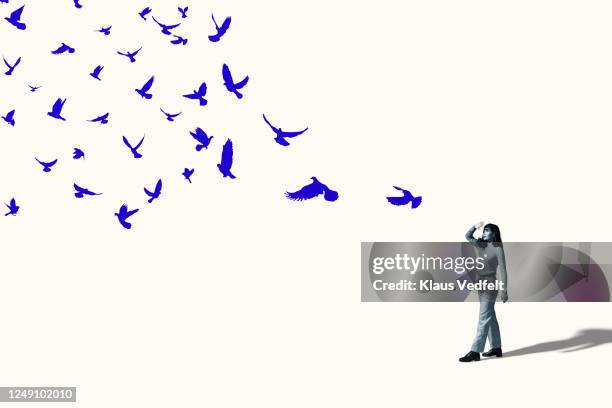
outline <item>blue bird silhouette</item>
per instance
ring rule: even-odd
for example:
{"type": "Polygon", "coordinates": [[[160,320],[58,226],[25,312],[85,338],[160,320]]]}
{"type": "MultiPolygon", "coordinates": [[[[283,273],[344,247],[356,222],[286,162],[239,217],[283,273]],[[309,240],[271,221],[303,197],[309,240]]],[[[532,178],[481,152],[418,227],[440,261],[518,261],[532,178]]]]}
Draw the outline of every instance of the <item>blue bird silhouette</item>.
{"type": "Polygon", "coordinates": [[[109,112],[108,112],[104,114],[95,118],[95,119],[89,120],[87,121],[94,122],[99,122],[102,124],[107,124],[108,122],[109,112]]]}
{"type": "Polygon", "coordinates": [[[247,75],[244,79],[237,83],[234,83],[231,72],[226,64],[224,64],[222,69],[222,73],[224,81],[225,86],[228,91],[235,94],[239,100],[244,96],[238,91],[241,89],[248,83],[249,78],[247,75]]]}
{"type": "Polygon", "coordinates": [[[198,89],[193,91],[191,94],[186,94],[182,96],[184,97],[193,100],[198,100],[200,105],[201,106],[205,106],[207,103],[207,99],[206,101],[205,96],[207,92],[207,86],[205,82],[202,82],[198,89]]]}
{"type": "Polygon", "coordinates": [[[184,7],[185,8],[178,7],[178,10],[181,14],[181,18],[187,18],[187,14],[186,14],[189,8],[188,6],[184,7]]]}
{"type": "Polygon", "coordinates": [[[149,7],[145,7],[139,14],[142,19],[146,21],[147,21],[146,17],[150,12],[151,14],[152,9],[149,7]]]}
{"type": "Polygon", "coordinates": [[[182,174],[186,180],[190,183],[192,183],[191,179],[190,178],[193,174],[195,170],[196,169],[191,169],[185,168],[182,174]]]}
{"type": "Polygon", "coordinates": [[[19,57],[13,65],[10,65],[7,60],[3,57],[4,62],[8,69],[5,73],[5,75],[9,76],[12,75],[12,74],[14,70],[21,61],[21,57],[19,57]]]}
{"type": "Polygon", "coordinates": [[[75,49],[72,47],[62,42],[60,46],[56,49],[52,51],[51,52],[51,53],[56,55],[64,53],[64,52],[73,53],[75,52],[75,49]]]}
{"type": "Polygon", "coordinates": [[[94,70],[94,71],[89,74],[89,75],[98,80],[101,81],[101,79],[99,76],[100,74],[104,68],[104,66],[98,65],[94,70]]]}
{"type": "Polygon", "coordinates": [[[151,203],[160,196],[162,188],[162,181],[163,180],[159,179],[156,184],[155,188],[153,192],[149,191],[145,186],[144,191],[148,197],[149,195],[148,203],[151,203]]]}
{"type": "Polygon", "coordinates": [[[154,80],[154,76],[150,76],[152,77],[143,85],[141,89],[135,89],[136,92],[143,98],[147,99],[151,99],[153,95],[151,93],[147,93],[151,88],[153,84],[154,80]]]}
{"type": "Polygon", "coordinates": [[[180,115],[183,112],[180,112],[176,114],[171,114],[166,112],[161,108],[159,109],[165,114],[168,121],[174,121],[174,118],[180,115]]]}
{"type": "Polygon", "coordinates": [[[283,146],[289,146],[289,143],[284,138],[290,138],[298,136],[302,134],[308,130],[308,127],[300,131],[295,131],[291,132],[285,131],[272,125],[266,117],[264,113],[263,116],[264,120],[268,125],[274,132],[276,136],[274,140],[279,144],[283,146]]]}
{"type": "Polygon", "coordinates": [[[418,207],[422,202],[422,196],[414,197],[411,192],[402,188],[395,186],[392,187],[402,192],[403,192],[403,196],[397,197],[386,197],[389,202],[390,203],[396,206],[402,206],[411,203],[411,206],[413,209],[418,207]]]}
{"type": "Polygon", "coordinates": [[[179,45],[186,45],[188,41],[188,39],[177,35],[174,35],[175,39],[170,41],[172,44],[179,45]]]}
{"type": "Polygon", "coordinates": [[[228,16],[223,22],[221,26],[222,27],[219,27],[214,17],[214,15],[212,15],[212,19],[215,25],[215,27],[217,31],[217,33],[208,36],[209,40],[212,42],[218,42],[224,34],[225,34],[229,27],[231,22],[231,16],[228,16]]]}
{"type": "Polygon", "coordinates": [[[25,6],[26,5],[22,5],[22,6],[11,13],[9,17],[5,17],[5,20],[15,27],[20,30],[25,30],[26,28],[26,24],[20,21],[23,10],[25,6]]]}
{"type": "Polygon", "coordinates": [[[73,151],[73,159],[77,160],[83,158],[84,160],[85,156],[84,152],[80,149],[75,147],[73,151]]]}
{"type": "Polygon", "coordinates": [[[29,86],[31,92],[35,92],[38,89],[42,87],[40,86],[34,86],[28,85],[28,88],[29,86]]]}
{"type": "Polygon", "coordinates": [[[5,122],[14,127],[15,126],[15,122],[14,117],[15,110],[12,110],[6,114],[7,115],[2,117],[2,118],[5,122]]]}
{"type": "Polygon", "coordinates": [[[207,149],[211,141],[214,136],[212,136],[208,137],[208,136],[204,130],[203,130],[199,127],[197,127],[194,132],[189,132],[194,139],[200,143],[195,147],[196,151],[199,151],[205,148],[207,149]]]}
{"type": "Polygon", "coordinates": [[[231,168],[233,163],[233,145],[231,139],[227,139],[227,140],[223,147],[221,161],[217,166],[223,177],[229,177],[234,180],[237,177],[231,172],[231,168]]]}
{"type": "Polygon", "coordinates": [[[135,56],[141,51],[142,47],[141,46],[138,50],[131,52],[125,52],[117,51],[118,54],[124,56],[128,57],[130,59],[130,63],[132,63],[136,62],[135,56]]]}
{"type": "Polygon", "coordinates": [[[143,135],[143,137],[138,144],[134,147],[132,147],[130,143],[125,136],[123,136],[123,140],[124,144],[128,147],[133,155],[136,159],[143,157],[142,156],[138,151],[143,142],[145,137],[143,135]]]}
{"type": "Polygon", "coordinates": [[[132,215],[136,214],[139,210],[140,209],[128,210],[127,204],[123,204],[120,208],[118,212],[114,214],[118,219],[120,223],[123,227],[127,229],[131,229],[132,225],[131,223],[127,221],[132,215]]]}
{"type": "Polygon", "coordinates": [[[312,181],[311,183],[303,187],[299,190],[294,192],[285,192],[285,196],[289,199],[295,201],[299,201],[308,200],[323,194],[324,199],[332,202],[338,200],[338,194],[336,191],[329,189],[326,185],[322,183],[315,177],[311,177],[312,181]]]}
{"type": "Polygon", "coordinates": [[[162,29],[162,31],[161,32],[166,35],[170,35],[173,34],[169,31],[181,25],[181,23],[179,23],[172,25],[168,25],[160,23],[153,15],[152,18],[162,29]]]}
{"type": "Polygon", "coordinates": [[[4,214],[6,216],[11,215],[15,216],[20,208],[21,207],[17,205],[16,202],[15,198],[13,198],[9,201],[11,202],[8,204],[5,203],[6,207],[10,210],[8,212],[4,214]]]}
{"type": "Polygon", "coordinates": [[[57,163],[58,159],[56,159],[50,162],[43,162],[36,158],[35,158],[37,162],[41,164],[43,167],[43,172],[50,172],[52,167],[57,163]]]}
{"type": "Polygon", "coordinates": [[[73,182],[73,186],[75,190],[74,194],[76,198],[82,198],[86,195],[91,196],[100,195],[103,193],[95,193],[86,188],[84,188],[80,186],[73,182]]]}
{"type": "Polygon", "coordinates": [[[107,27],[103,27],[95,31],[102,33],[106,36],[110,35],[112,26],[113,25],[107,27]]]}
{"type": "Polygon", "coordinates": [[[47,115],[53,117],[53,118],[65,121],[66,119],[61,116],[61,113],[64,105],[66,101],[66,99],[64,99],[58,98],[55,102],[52,108],[51,112],[48,112],[47,115]]]}
{"type": "Polygon", "coordinates": [[[75,7],[78,9],[82,8],[82,5],[78,2],[81,0],[73,0],[75,7]]]}

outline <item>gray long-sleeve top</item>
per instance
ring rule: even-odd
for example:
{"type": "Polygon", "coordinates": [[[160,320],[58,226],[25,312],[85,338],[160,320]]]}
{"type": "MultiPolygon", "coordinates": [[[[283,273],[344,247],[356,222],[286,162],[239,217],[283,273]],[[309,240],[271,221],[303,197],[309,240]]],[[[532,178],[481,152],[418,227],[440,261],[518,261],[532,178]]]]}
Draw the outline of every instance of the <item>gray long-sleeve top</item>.
{"type": "Polygon", "coordinates": [[[504,249],[502,245],[496,246],[491,243],[477,240],[473,235],[476,229],[473,225],[465,235],[466,239],[476,247],[479,252],[479,255],[485,259],[485,268],[481,271],[479,271],[479,275],[484,276],[496,274],[497,268],[499,265],[500,278],[503,283],[504,291],[507,291],[507,273],[504,249]]]}

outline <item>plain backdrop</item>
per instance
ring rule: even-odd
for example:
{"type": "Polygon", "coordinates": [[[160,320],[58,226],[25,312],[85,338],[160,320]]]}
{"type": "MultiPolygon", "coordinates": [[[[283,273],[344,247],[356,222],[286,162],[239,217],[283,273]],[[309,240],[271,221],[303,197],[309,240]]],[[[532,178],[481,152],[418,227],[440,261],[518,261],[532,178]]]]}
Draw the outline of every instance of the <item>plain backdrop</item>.
{"type": "MultiPolygon", "coordinates": [[[[476,330],[477,304],[360,303],[360,242],[365,241],[460,241],[471,224],[481,221],[498,223],[505,241],[610,241],[609,146],[612,102],[611,5],[604,1],[308,1],[83,1],[79,10],[69,1],[15,1],[0,5],[0,18],[26,2],[22,18],[29,28],[22,32],[0,19],[0,53],[10,62],[23,57],[12,76],[0,75],[0,114],[15,108],[16,127],[0,122],[0,203],[15,197],[21,208],[18,216],[0,218],[0,307],[2,319],[0,386],[76,386],[78,407],[138,406],[291,407],[474,405],[514,406],[524,404],[607,406],[609,374],[602,366],[612,355],[610,344],[572,353],[547,352],[462,366],[456,359],[467,352],[476,330]],[[308,183],[313,175],[340,193],[337,201],[290,202],[283,195],[308,183]],[[153,21],[143,21],[137,13],[148,4],[159,21],[183,24],[173,31],[190,39],[186,46],[172,46],[153,21]],[[395,184],[424,197],[418,210],[388,205],[395,184]],[[221,67],[226,62],[236,77],[250,76],[240,101],[222,86],[221,67]],[[310,129],[287,147],[279,146],[262,118],[262,114],[286,130],[310,129]],[[234,141],[234,180],[223,179],[216,167],[226,138],[234,141]],[[232,25],[220,43],[209,43],[213,11],[218,21],[231,14],[232,25]],[[121,228],[113,214],[123,202],[139,210],[129,231],[121,228]],[[188,132],[198,126],[215,136],[209,149],[197,153],[188,132]],[[208,83],[207,107],[181,97],[204,81],[208,83]],[[134,160],[120,139],[124,135],[135,143],[145,134],[141,160],[134,160]],[[46,116],[55,99],[67,98],[64,123],[46,116]],[[164,182],[162,197],[148,205],[142,188],[152,188],[159,177],[164,182]],[[145,101],[133,91],[154,74],[153,99],[145,101]],[[103,194],[80,201],[73,196],[74,182],[103,194]],[[43,173],[34,158],[59,161],[51,173],[43,173]],[[115,53],[143,47],[135,64],[115,53]],[[63,41],[76,48],[75,54],[51,55],[63,41]],[[110,122],[106,127],[86,121],[110,111],[110,122]],[[179,175],[186,166],[196,169],[190,185],[179,175]],[[101,83],[87,75],[99,64],[104,66],[101,83]],[[86,160],[71,159],[74,146],[85,150],[86,160]],[[170,123],[158,108],[183,114],[170,123]],[[178,6],[189,5],[188,19],[180,20],[178,6]],[[94,31],[108,25],[114,26],[108,37],[94,31]],[[32,94],[26,84],[43,86],[32,94]]],[[[497,305],[504,351],[567,338],[580,329],[612,328],[610,304],[510,303],[497,305]]]]}

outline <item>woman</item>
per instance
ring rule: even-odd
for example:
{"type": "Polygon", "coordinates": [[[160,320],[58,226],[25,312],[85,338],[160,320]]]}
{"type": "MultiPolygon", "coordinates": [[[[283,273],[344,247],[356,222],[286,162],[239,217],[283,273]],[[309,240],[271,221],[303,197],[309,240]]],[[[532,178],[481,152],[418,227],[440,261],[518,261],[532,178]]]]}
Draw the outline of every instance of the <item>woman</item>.
{"type": "MultiPolygon", "coordinates": [[[[479,257],[484,259],[485,266],[482,270],[478,270],[478,277],[480,281],[495,282],[497,267],[500,267],[500,277],[503,284],[501,299],[504,303],[508,300],[507,285],[507,275],[504,250],[503,249],[500,231],[496,224],[485,224],[481,240],[474,238],[473,233],[485,223],[481,222],[471,227],[466,234],[466,239],[476,247],[479,257]]],[[[462,362],[480,361],[480,353],[484,351],[485,342],[488,337],[491,348],[488,352],[483,353],[483,357],[502,357],[501,340],[499,327],[494,308],[498,290],[479,290],[480,312],[477,333],[470,351],[458,360],[462,362]]]]}

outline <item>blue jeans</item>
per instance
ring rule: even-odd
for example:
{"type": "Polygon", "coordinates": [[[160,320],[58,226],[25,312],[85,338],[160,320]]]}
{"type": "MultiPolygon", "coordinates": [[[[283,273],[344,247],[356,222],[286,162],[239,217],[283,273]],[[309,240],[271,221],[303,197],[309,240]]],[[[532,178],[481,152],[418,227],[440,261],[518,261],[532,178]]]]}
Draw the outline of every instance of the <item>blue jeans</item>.
{"type": "Polygon", "coordinates": [[[497,290],[490,290],[480,291],[479,289],[478,293],[480,304],[480,311],[476,337],[472,345],[471,350],[480,353],[484,351],[485,343],[488,337],[491,348],[501,348],[501,339],[499,327],[494,308],[496,299],[498,294],[497,290]]]}

